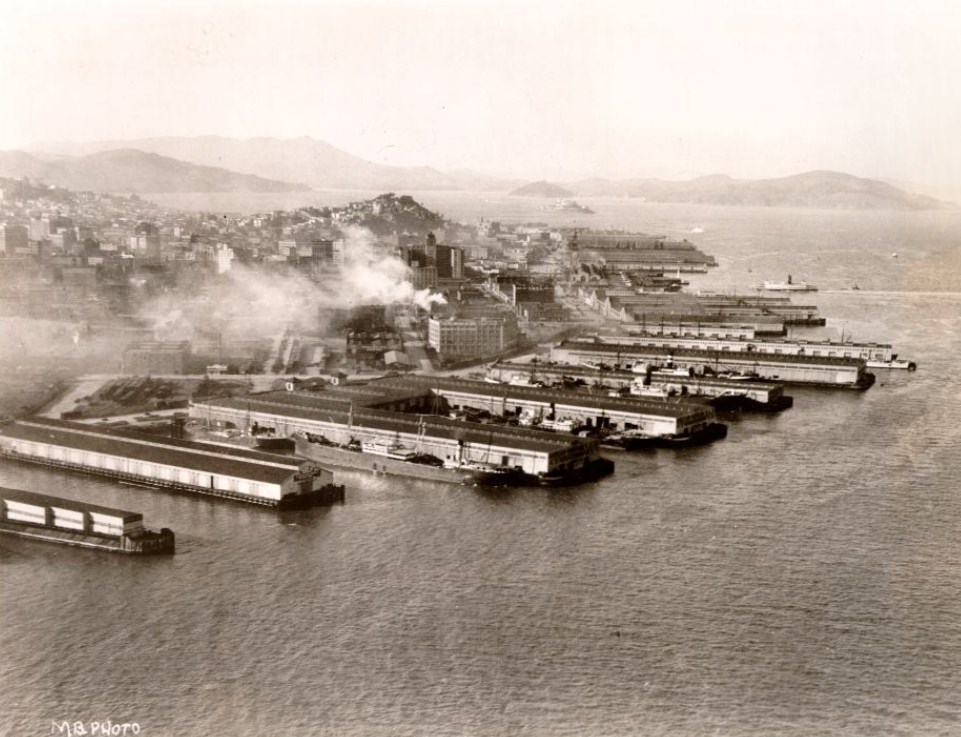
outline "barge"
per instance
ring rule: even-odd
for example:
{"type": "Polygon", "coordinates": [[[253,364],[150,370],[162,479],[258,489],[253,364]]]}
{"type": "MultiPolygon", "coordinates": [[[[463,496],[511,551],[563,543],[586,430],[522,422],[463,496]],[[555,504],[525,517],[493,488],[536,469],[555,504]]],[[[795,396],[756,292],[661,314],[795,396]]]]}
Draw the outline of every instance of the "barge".
{"type": "Polygon", "coordinates": [[[0,532],[24,538],[112,552],[140,555],[169,555],[175,553],[175,535],[169,528],[163,528],[158,532],[144,528],[142,514],[74,501],[18,489],[0,488],[0,532]]]}

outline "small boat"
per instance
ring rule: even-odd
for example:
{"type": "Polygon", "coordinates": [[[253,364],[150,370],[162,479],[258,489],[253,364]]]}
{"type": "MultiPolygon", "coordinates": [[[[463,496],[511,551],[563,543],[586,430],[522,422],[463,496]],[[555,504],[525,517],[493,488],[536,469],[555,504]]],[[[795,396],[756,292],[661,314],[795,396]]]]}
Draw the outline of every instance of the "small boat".
{"type": "Polygon", "coordinates": [[[765,281],[762,286],[763,289],[769,291],[817,291],[817,287],[806,282],[794,282],[791,275],[788,275],[786,282],[775,282],[765,281]]]}

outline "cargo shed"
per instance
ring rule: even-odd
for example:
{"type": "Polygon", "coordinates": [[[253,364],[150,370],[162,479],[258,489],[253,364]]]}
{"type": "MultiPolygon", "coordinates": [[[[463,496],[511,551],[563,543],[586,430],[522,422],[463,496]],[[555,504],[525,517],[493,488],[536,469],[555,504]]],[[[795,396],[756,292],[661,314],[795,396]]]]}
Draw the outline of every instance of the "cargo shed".
{"type": "Polygon", "coordinates": [[[136,482],[275,507],[292,507],[327,501],[343,500],[343,488],[333,486],[333,473],[310,462],[302,462],[259,452],[201,443],[45,418],[33,418],[0,426],[0,454],[12,459],[71,469],[136,482]]]}

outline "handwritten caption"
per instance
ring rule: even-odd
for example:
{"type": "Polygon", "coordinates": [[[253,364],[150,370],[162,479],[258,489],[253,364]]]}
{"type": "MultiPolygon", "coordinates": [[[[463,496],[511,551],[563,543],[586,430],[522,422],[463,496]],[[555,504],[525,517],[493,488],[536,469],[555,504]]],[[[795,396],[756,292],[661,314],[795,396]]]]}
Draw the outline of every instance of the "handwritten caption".
{"type": "Polygon", "coordinates": [[[60,721],[52,720],[51,734],[67,737],[121,737],[129,735],[139,735],[142,727],[136,722],[123,723],[113,722],[112,720],[83,722],[79,721],[60,721]]]}

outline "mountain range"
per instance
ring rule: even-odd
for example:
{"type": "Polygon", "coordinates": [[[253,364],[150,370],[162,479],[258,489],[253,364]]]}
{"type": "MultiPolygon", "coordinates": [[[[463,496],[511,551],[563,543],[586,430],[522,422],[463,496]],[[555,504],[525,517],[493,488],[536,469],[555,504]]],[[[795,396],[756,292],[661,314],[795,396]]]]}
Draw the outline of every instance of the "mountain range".
{"type": "Polygon", "coordinates": [[[371,162],[309,137],[286,139],[262,137],[243,140],[218,136],[167,137],[80,143],[51,142],[37,145],[35,150],[0,152],[0,176],[26,177],[74,189],[107,192],[280,192],[313,189],[347,189],[393,191],[454,190],[508,192],[530,196],[571,197],[609,196],[641,198],[653,202],[758,206],[778,206],[841,209],[885,209],[908,210],[951,208],[955,205],[901,189],[885,182],[829,171],[815,171],[774,179],[743,180],[721,174],[680,181],[653,179],[587,179],[559,184],[498,178],[466,170],[444,172],[428,167],[396,167],[371,162]]]}
{"type": "Polygon", "coordinates": [[[655,179],[631,179],[614,181],[605,179],[588,179],[565,185],[579,196],[617,196],[642,198],[654,202],[750,206],[781,206],[832,209],[875,209],[918,210],[950,208],[954,206],[927,196],[907,192],[883,181],[857,177],[845,173],[829,171],[813,171],[780,178],[749,180],[738,180],[725,175],[706,176],[684,181],[670,181],[655,179]]]}
{"type": "Polygon", "coordinates": [[[522,182],[496,178],[468,171],[443,172],[429,167],[400,167],[377,164],[352,155],[326,142],[304,137],[289,139],[262,137],[243,140],[212,135],[196,137],[160,137],[123,141],[106,141],[79,143],[51,142],[37,145],[35,149],[51,154],[81,156],[124,148],[131,148],[183,161],[286,182],[301,182],[314,189],[409,190],[475,190],[488,191],[505,190],[522,182]]]}
{"type": "Polygon", "coordinates": [[[308,190],[306,186],[277,181],[250,174],[243,174],[217,167],[204,166],[130,148],[123,148],[78,156],[40,155],[17,151],[0,152],[0,176],[30,179],[73,190],[120,193],[175,192],[283,192],[308,190]]]}

